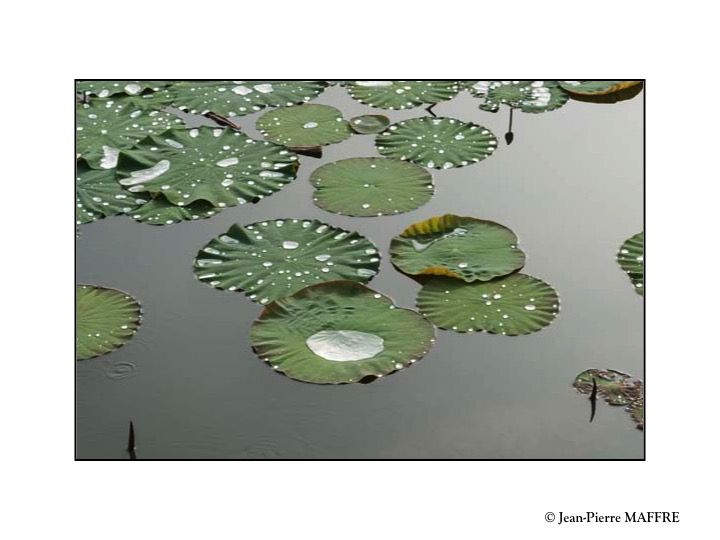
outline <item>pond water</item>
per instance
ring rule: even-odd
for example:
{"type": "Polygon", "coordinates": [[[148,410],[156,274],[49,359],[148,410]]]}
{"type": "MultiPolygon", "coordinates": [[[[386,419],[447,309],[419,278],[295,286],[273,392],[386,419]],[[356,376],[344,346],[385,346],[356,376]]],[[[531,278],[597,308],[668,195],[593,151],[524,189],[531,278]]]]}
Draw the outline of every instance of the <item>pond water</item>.
{"type": "MultiPolygon", "coordinates": [[[[613,368],[643,378],[643,303],[614,259],[621,242],[643,229],[643,94],[612,106],[571,101],[559,110],[537,115],[515,112],[513,145],[504,144],[508,110],[494,114],[477,109],[477,101],[463,92],[452,101],[436,105],[434,113],[484,125],[498,135],[499,149],[489,159],[469,167],[432,172],[437,192],[430,202],[414,212],[389,217],[351,218],[326,212],[314,206],[308,176],[320,165],[348,157],[377,156],[372,135],[360,135],[324,148],[322,159],[302,156],[297,180],[258,204],[229,208],[210,219],[162,227],[145,225],[121,215],[81,226],[76,245],[77,282],[116,288],[130,293],[143,305],[144,319],[138,334],[121,349],[97,359],[76,362],[76,458],[126,458],[128,420],[134,420],[138,458],[447,458],[451,459],[644,458],[644,437],[624,410],[598,402],[596,418],[589,424],[590,402],[571,387],[575,375],[588,368],[613,368]],[[272,370],[251,352],[248,329],[262,309],[240,293],[219,291],[197,281],[191,263],[200,248],[237,222],[245,224],[278,218],[314,218],[365,235],[377,245],[383,256],[381,270],[368,286],[394,299],[400,307],[413,308],[419,285],[393,268],[387,255],[390,239],[414,222],[447,212],[500,222],[515,231],[528,258],[523,272],[549,282],[560,294],[562,309],[554,324],[536,333],[518,337],[438,331],[435,347],[415,365],[370,384],[318,385],[297,382],[272,370]]],[[[331,87],[314,102],[336,106],[346,118],[378,111],[352,100],[341,87],[331,87]]],[[[428,114],[420,109],[381,112],[396,121],[428,114]]],[[[237,120],[247,134],[261,139],[254,126],[258,113],[237,120]]]]}

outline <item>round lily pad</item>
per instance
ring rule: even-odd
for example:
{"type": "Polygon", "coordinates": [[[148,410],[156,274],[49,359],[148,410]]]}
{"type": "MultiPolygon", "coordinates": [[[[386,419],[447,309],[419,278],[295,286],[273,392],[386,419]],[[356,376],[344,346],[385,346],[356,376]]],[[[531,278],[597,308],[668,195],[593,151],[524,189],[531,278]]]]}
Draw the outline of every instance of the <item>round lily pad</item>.
{"type": "Polygon", "coordinates": [[[558,81],[560,87],[566,91],[573,94],[584,95],[606,95],[637,86],[642,85],[642,81],[631,81],[607,80],[605,81],[558,81]]]}
{"type": "Polygon", "coordinates": [[[154,109],[143,103],[139,98],[119,97],[117,99],[93,100],[88,103],[78,103],[76,110],[76,149],[78,154],[86,159],[90,165],[96,167],[112,168],[115,164],[119,150],[129,148],[148,135],[162,132],[171,128],[183,128],[184,124],[181,119],[170,113],[154,109]]]}
{"type": "Polygon", "coordinates": [[[644,429],[644,389],[642,381],[627,374],[619,371],[608,369],[589,369],[577,375],[573,385],[580,393],[591,396],[595,387],[598,394],[607,404],[617,406],[624,406],[626,411],[629,412],[638,429],[644,429]]]}
{"type": "Polygon", "coordinates": [[[530,113],[538,113],[550,111],[560,108],[567,102],[568,96],[563,89],[559,87],[556,81],[540,81],[524,80],[522,81],[469,81],[466,85],[471,94],[484,100],[480,108],[487,111],[496,112],[502,104],[530,113]]]}
{"type": "Polygon", "coordinates": [[[392,81],[353,81],[347,85],[349,93],[355,100],[373,107],[387,109],[404,109],[433,104],[451,99],[456,96],[459,91],[458,82],[450,80],[392,81]]]}
{"type": "Polygon", "coordinates": [[[431,174],[420,166],[399,160],[387,158],[350,158],[327,164],[315,170],[309,179],[316,189],[313,200],[317,206],[334,213],[361,217],[397,214],[415,210],[430,200],[434,192],[431,174]]]}
{"type": "Polygon", "coordinates": [[[244,134],[235,130],[207,127],[188,130],[174,130],[145,138],[130,150],[121,152],[117,167],[118,181],[131,192],[145,192],[164,195],[167,200],[176,206],[184,206],[196,201],[205,201],[219,208],[254,201],[277,191],[295,178],[297,169],[297,156],[282,147],[269,142],[250,139],[244,134]]]}
{"type": "Polygon", "coordinates": [[[206,201],[196,201],[185,206],[178,206],[171,203],[162,195],[158,195],[148,201],[143,201],[142,205],[132,210],[129,214],[132,218],[140,222],[152,225],[168,225],[185,221],[190,221],[209,218],[219,213],[223,209],[215,207],[210,203],[206,201]]]}
{"type": "Polygon", "coordinates": [[[517,247],[518,240],[516,234],[506,227],[495,222],[450,214],[441,215],[413,224],[391,240],[390,253],[393,264],[406,274],[415,275],[442,275],[460,279],[466,282],[483,281],[506,275],[523,267],[525,262],[525,253],[517,247]]]}
{"type": "Polygon", "coordinates": [[[132,338],[141,322],[141,308],[135,299],[123,292],[113,289],[84,285],[77,285],[76,290],[76,360],[85,360],[105,354],[122,346],[132,338]]]}
{"type": "Polygon", "coordinates": [[[559,299],[555,290],[543,281],[524,274],[514,274],[491,281],[467,283],[459,280],[445,277],[433,277],[423,286],[418,295],[417,305],[421,313],[440,328],[462,332],[484,331],[489,333],[514,336],[528,334],[538,331],[550,324],[555,318],[559,310],[559,299]]]}
{"type": "Polygon", "coordinates": [[[363,115],[355,117],[350,120],[350,127],[355,133],[362,134],[373,134],[378,133],[386,129],[390,125],[390,121],[385,115],[363,115]]]}
{"type": "Polygon", "coordinates": [[[620,266],[628,275],[635,288],[635,291],[642,296],[644,296],[644,232],[640,232],[624,242],[617,255],[617,259],[620,266]]]}
{"type": "Polygon", "coordinates": [[[380,257],[374,244],[359,234],[330,226],[317,220],[276,219],[243,226],[235,224],[224,234],[214,239],[199,252],[194,262],[194,270],[199,280],[216,288],[233,291],[238,290],[243,291],[254,301],[265,304],[289,295],[311,284],[335,280],[368,281],[378,273],[380,257]]]}
{"type": "Polygon", "coordinates": [[[76,82],[76,91],[81,94],[84,93],[102,98],[113,96],[118,94],[122,94],[134,96],[148,90],[157,91],[164,87],[170,85],[169,81],[133,80],[85,80],[76,82]]]}
{"type": "Polygon", "coordinates": [[[284,81],[280,80],[262,81],[225,81],[182,82],[172,85],[166,92],[174,106],[192,113],[202,114],[212,112],[226,116],[244,116],[269,107],[289,106],[306,102],[316,97],[323,92],[327,85],[326,81],[284,81]]]}
{"type": "Polygon", "coordinates": [[[257,121],[256,126],[263,134],[267,140],[292,148],[311,148],[340,142],[350,137],[352,133],[347,122],[343,119],[342,114],[338,109],[325,105],[308,104],[281,108],[269,111],[262,115],[257,121]]]}
{"type": "Polygon", "coordinates": [[[497,139],[489,130],[476,124],[449,118],[422,117],[399,122],[390,126],[387,130],[378,135],[375,142],[378,150],[382,155],[409,161],[431,168],[444,169],[469,165],[483,160],[494,152],[497,146],[497,139]]]}
{"type": "Polygon", "coordinates": [[[114,170],[96,169],[91,168],[85,159],[81,158],[76,163],[76,224],[89,223],[96,220],[130,211],[137,206],[134,196],[123,188],[116,180],[114,170]]]}
{"type": "Polygon", "coordinates": [[[434,328],[416,312],[395,307],[392,300],[360,284],[348,281],[335,281],[310,286],[268,305],[251,328],[251,342],[255,352],[275,369],[294,379],[310,383],[327,384],[352,383],[383,376],[411,365],[427,353],[434,343],[434,328]]]}

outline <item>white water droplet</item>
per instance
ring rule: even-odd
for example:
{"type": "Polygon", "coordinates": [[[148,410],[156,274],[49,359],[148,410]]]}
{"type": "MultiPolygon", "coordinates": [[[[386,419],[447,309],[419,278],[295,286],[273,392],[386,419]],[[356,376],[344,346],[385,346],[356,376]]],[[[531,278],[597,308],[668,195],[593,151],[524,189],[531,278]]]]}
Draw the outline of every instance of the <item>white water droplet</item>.
{"type": "Polygon", "coordinates": [[[310,129],[318,127],[318,124],[315,122],[310,121],[312,122],[308,122],[302,126],[305,127],[303,128],[310,129]]]}
{"type": "Polygon", "coordinates": [[[536,306],[531,304],[527,304],[529,305],[524,306],[524,310],[525,309],[529,311],[534,311],[536,308],[536,306]]]}
{"type": "Polygon", "coordinates": [[[281,244],[284,249],[291,250],[295,249],[299,247],[299,243],[298,243],[294,241],[285,241],[281,244]]]}
{"type": "Polygon", "coordinates": [[[227,158],[216,162],[216,165],[220,167],[227,167],[238,164],[239,163],[239,159],[235,157],[231,157],[233,158],[227,158]]]}
{"type": "Polygon", "coordinates": [[[167,160],[162,160],[152,167],[132,172],[130,177],[119,180],[120,184],[127,186],[131,186],[143,183],[144,182],[150,181],[158,177],[166,172],[170,169],[170,162],[167,160]]]}
{"type": "Polygon", "coordinates": [[[384,350],[384,339],[374,334],[351,330],[324,330],[312,335],[306,340],[306,344],[313,353],[327,360],[336,361],[357,361],[372,358],[384,350]]]}

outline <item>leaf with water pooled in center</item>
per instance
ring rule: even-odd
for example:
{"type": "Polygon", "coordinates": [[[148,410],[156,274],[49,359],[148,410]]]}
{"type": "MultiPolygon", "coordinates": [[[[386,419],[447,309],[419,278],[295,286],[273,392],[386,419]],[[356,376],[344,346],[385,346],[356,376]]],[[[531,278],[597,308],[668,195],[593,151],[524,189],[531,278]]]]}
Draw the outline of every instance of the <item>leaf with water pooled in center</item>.
{"type": "Polygon", "coordinates": [[[302,288],[315,283],[336,280],[369,281],[378,272],[380,257],[374,244],[359,234],[330,226],[317,220],[276,219],[243,226],[235,224],[224,234],[214,239],[199,252],[194,262],[194,270],[199,280],[219,289],[244,291],[252,300],[264,304],[294,293],[302,288]]]}
{"type": "Polygon", "coordinates": [[[350,137],[352,133],[347,122],[343,119],[342,114],[338,109],[325,105],[308,104],[281,108],[269,111],[262,115],[257,121],[256,126],[263,134],[267,140],[292,148],[312,148],[340,142],[350,137]]]}
{"type": "Polygon", "coordinates": [[[555,110],[563,106],[568,100],[568,96],[556,81],[540,81],[525,80],[521,81],[466,81],[466,87],[472,95],[482,99],[481,109],[491,112],[498,112],[500,105],[504,104],[527,113],[540,113],[555,110]]]}
{"type": "Polygon", "coordinates": [[[294,379],[310,383],[335,384],[358,382],[380,377],[409,366],[425,355],[434,343],[434,328],[416,312],[395,307],[392,300],[360,284],[348,281],[335,281],[307,287],[288,297],[283,298],[267,306],[251,328],[251,343],[256,353],[276,370],[294,379]]]}
{"type": "Polygon", "coordinates": [[[621,91],[635,86],[642,85],[642,81],[632,81],[608,80],[606,81],[558,81],[560,87],[571,94],[586,95],[605,95],[621,91]]]}
{"type": "Polygon", "coordinates": [[[389,118],[383,115],[363,115],[352,118],[350,121],[350,127],[355,133],[362,134],[373,134],[378,133],[384,130],[389,126],[390,122],[389,118]]]}
{"type": "Polygon", "coordinates": [[[151,225],[168,225],[185,221],[191,221],[210,218],[223,210],[214,206],[210,203],[206,201],[196,201],[185,206],[178,206],[171,203],[162,195],[158,195],[128,213],[130,216],[137,221],[151,225]]]}
{"type": "Polygon", "coordinates": [[[220,208],[258,200],[279,190],[295,178],[297,170],[297,156],[283,147],[269,142],[250,139],[243,133],[229,129],[202,127],[189,130],[174,130],[148,137],[129,150],[121,152],[117,167],[118,181],[131,192],[147,192],[153,194],[161,194],[174,205],[185,206],[196,201],[205,201],[220,208]]]}
{"type": "Polygon", "coordinates": [[[525,262],[525,253],[517,247],[518,239],[514,232],[504,226],[494,222],[475,218],[446,214],[415,223],[391,240],[390,253],[393,264],[406,274],[415,275],[442,275],[461,279],[467,282],[479,280],[483,281],[506,275],[523,267],[525,262]]]}
{"type": "Polygon", "coordinates": [[[595,385],[597,389],[597,393],[607,404],[615,406],[623,406],[631,416],[638,429],[644,429],[644,389],[642,381],[625,373],[610,369],[589,369],[579,374],[573,382],[573,386],[582,394],[591,395],[595,385]]]}
{"type": "Polygon", "coordinates": [[[617,260],[622,270],[626,272],[634,286],[636,291],[639,295],[644,296],[644,232],[640,232],[625,241],[618,252],[617,256],[617,260]]]}
{"type": "Polygon", "coordinates": [[[122,346],[132,338],[140,324],[141,318],[141,309],[136,300],[126,293],[114,289],[85,285],[76,285],[76,360],[85,360],[105,354],[122,346]]]}
{"type": "Polygon", "coordinates": [[[458,81],[446,80],[418,80],[412,81],[400,80],[366,81],[353,81],[347,84],[348,92],[352,98],[362,103],[373,107],[387,109],[405,109],[434,104],[452,99],[459,91],[458,81]]]}
{"type": "Polygon", "coordinates": [[[327,86],[326,81],[234,81],[226,80],[224,81],[207,81],[183,82],[172,85],[167,91],[169,100],[174,106],[192,113],[203,114],[209,111],[226,116],[241,116],[248,115],[267,107],[275,107],[288,106],[307,102],[321,94],[327,86]]]}
{"type": "Polygon", "coordinates": [[[85,80],[76,82],[76,93],[104,98],[113,96],[119,94],[124,94],[132,96],[138,95],[146,91],[159,91],[160,89],[169,85],[171,81],[161,80],[85,80]]]}
{"type": "Polygon", "coordinates": [[[76,148],[78,155],[86,159],[92,167],[113,168],[117,162],[119,150],[130,148],[140,140],[151,134],[160,133],[172,128],[185,128],[182,120],[173,114],[155,109],[139,98],[131,97],[119,97],[115,99],[96,99],[86,103],[78,103],[76,107],[76,148]]]}
{"type": "Polygon", "coordinates": [[[85,159],[81,158],[76,163],[76,224],[83,224],[107,217],[128,212],[138,205],[133,194],[128,192],[117,182],[114,170],[98,169],[91,168],[85,159]]]}
{"type": "Polygon", "coordinates": [[[546,283],[536,278],[523,274],[514,274],[489,281],[468,283],[455,279],[444,277],[433,277],[424,284],[418,295],[417,304],[419,311],[439,328],[461,332],[483,331],[488,333],[514,336],[528,334],[538,331],[547,326],[555,319],[559,310],[559,299],[555,290],[546,283]]]}
{"type": "Polygon", "coordinates": [[[409,161],[431,168],[444,169],[469,165],[481,161],[493,153],[497,147],[497,139],[489,130],[479,125],[450,118],[421,117],[403,121],[392,125],[388,129],[377,136],[375,143],[378,150],[382,155],[409,161]]]}
{"type": "Polygon", "coordinates": [[[434,192],[431,174],[421,166],[399,160],[387,158],[350,158],[321,166],[312,173],[310,180],[316,189],[313,199],[316,205],[328,211],[344,215],[364,217],[397,214],[415,210],[430,200],[434,192]]]}

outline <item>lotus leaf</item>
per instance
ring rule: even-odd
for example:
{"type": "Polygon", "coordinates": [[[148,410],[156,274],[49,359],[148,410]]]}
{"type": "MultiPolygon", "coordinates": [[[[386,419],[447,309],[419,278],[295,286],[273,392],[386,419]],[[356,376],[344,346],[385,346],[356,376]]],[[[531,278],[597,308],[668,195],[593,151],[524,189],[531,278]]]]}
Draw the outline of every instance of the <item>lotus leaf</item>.
{"type": "Polygon", "coordinates": [[[141,322],[141,310],[137,301],[130,296],[118,290],[87,285],[76,285],[76,360],[85,360],[105,354],[122,346],[132,338],[141,322]]]}
{"type": "Polygon", "coordinates": [[[440,328],[460,332],[484,331],[489,333],[513,336],[528,334],[538,331],[547,326],[555,319],[559,310],[559,299],[555,290],[546,283],[536,278],[522,274],[514,274],[489,281],[468,283],[447,277],[434,277],[427,281],[418,294],[417,305],[421,313],[440,328]]]}
{"type": "Polygon", "coordinates": [[[639,295],[644,296],[644,231],[633,236],[624,242],[617,255],[617,259],[620,266],[628,275],[635,288],[635,290],[639,295]]]}
{"type": "Polygon", "coordinates": [[[426,354],[434,343],[434,328],[416,312],[395,307],[392,300],[360,284],[349,281],[335,281],[310,286],[267,306],[251,329],[251,342],[256,353],[278,371],[294,379],[310,383],[327,384],[352,383],[380,377],[409,366],[426,354]]]}
{"type": "Polygon", "coordinates": [[[269,107],[289,106],[306,102],[316,97],[323,92],[327,85],[326,81],[227,81],[218,81],[183,82],[172,85],[167,91],[169,99],[175,106],[192,113],[202,114],[212,112],[226,116],[244,116],[269,107]]]}
{"type": "Polygon", "coordinates": [[[338,109],[325,105],[308,104],[281,108],[264,113],[257,121],[256,127],[261,131],[267,140],[276,143],[292,148],[313,148],[340,142],[351,136],[352,132],[347,122],[343,119],[342,114],[338,109]]]}
{"type": "Polygon", "coordinates": [[[194,262],[194,270],[199,280],[216,288],[233,291],[238,290],[244,291],[254,301],[265,304],[294,293],[302,288],[315,283],[336,280],[369,281],[378,272],[380,257],[375,246],[362,235],[330,226],[317,220],[277,219],[244,226],[235,224],[224,234],[214,239],[199,252],[194,262]]]}
{"type": "Polygon", "coordinates": [[[171,128],[183,128],[184,124],[181,119],[170,113],[154,109],[138,98],[121,97],[107,100],[96,99],[88,103],[79,103],[76,108],[76,149],[78,154],[86,159],[92,167],[113,168],[116,164],[119,150],[130,148],[140,140],[151,134],[160,133],[171,128]]]}
{"type": "Polygon", "coordinates": [[[624,406],[626,411],[629,412],[638,429],[644,429],[644,389],[642,381],[622,372],[609,369],[589,369],[577,375],[573,385],[581,394],[591,395],[595,386],[597,393],[608,405],[624,406]]]}
{"type": "Polygon", "coordinates": [[[128,212],[138,206],[132,193],[127,192],[116,180],[114,170],[96,169],[91,168],[85,159],[81,158],[76,163],[76,224],[85,224],[106,217],[128,212]]]}
{"type": "Polygon", "coordinates": [[[355,216],[375,216],[397,214],[415,210],[430,200],[434,192],[431,174],[420,166],[399,160],[387,158],[350,158],[327,164],[315,170],[309,179],[316,189],[313,200],[317,206],[334,213],[355,216]]]}
{"type": "Polygon", "coordinates": [[[360,102],[373,107],[385,109],[404,109],[433,104],[451,99],[457,95],[459,88],[457,81],[448,80],[398,81],[353,81],[346,86],[352,98],[360,102]]]}
{"type": "Polygon", "coordinates": [[[465,217],[447,214],[413,224],[391,241],[390,253],[393,264],[406,274],[415,275],[425,274],[450,276],[468,282],[479,280],[484,281],[516,271],[524,266],[525,256],[523,251],[517,247],[518,237],[509,229],[495,222],[469,217],[465,217]]]}
{"type": "Polygon", "coordinates": [[[229,129],[201,127],[189,130],[173,130],[146,138],[130,150],[121,152],[117,169],[119,182],[131,192],[147,192],[154,195],[161,194],[171,203],[178,206],[185,206],[196,201],[205,201],[220,208],[257,200],[279,190],[295,178],[298,165],[296,156],[283,147],[267,142],[250,139],[243,133],[229,129]]]}
{"type": "Polygon", "coordinates": [[[399,122],[391,126],[376,137],[376,147],[382,155],[409,161],[431,168],[444,169],[469,165],[483,160],[494,152],[497,146],[497,140],[491,132],[482,126],[450,118],[421,117],[399,122]]]}
{"type": "Polygon", "coordinates": [[[556,81],[537,81],[525,80],[523,81],[469,81],[466,85],[471,94],[484,100],[480,107],[484,111],[497,112],[502,104],[519,109],[527,113],[538,113],[550,111],[560,108],[568,101],[568,95],[558,85],[556,81]]]}

